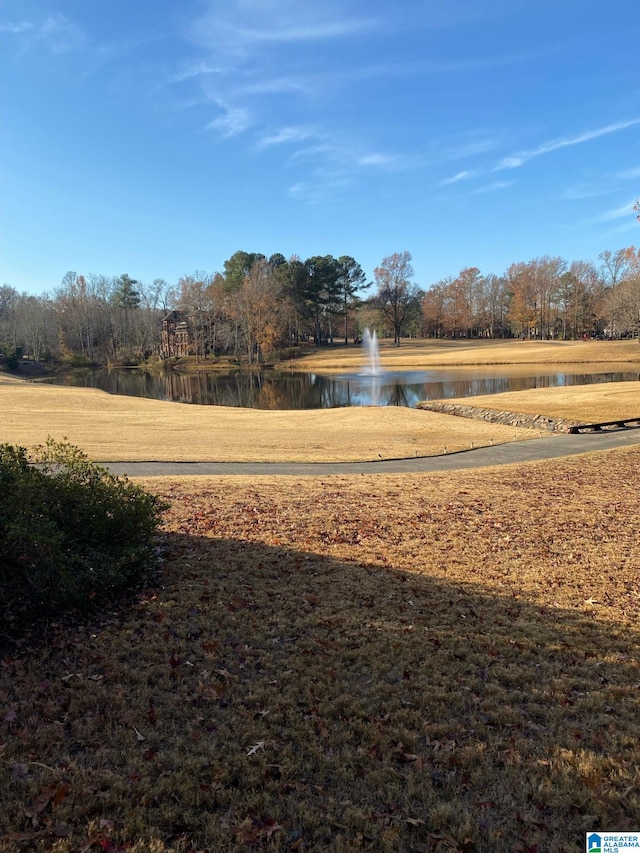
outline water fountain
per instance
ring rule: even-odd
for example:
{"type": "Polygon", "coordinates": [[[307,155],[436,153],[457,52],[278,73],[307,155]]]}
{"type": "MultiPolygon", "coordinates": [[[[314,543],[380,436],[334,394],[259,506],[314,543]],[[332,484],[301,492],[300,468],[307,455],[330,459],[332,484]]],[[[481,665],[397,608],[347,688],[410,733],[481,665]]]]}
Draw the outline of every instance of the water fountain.
{"type": "Polygon", "coordinates": [[[363,368],[363,373],[374,376],[379,375],[381,371],[378,340],[376,330],[371,331],[368,327],[364,330],[363,337],[363,344],[365,352],[365,362],[363,368]]]}

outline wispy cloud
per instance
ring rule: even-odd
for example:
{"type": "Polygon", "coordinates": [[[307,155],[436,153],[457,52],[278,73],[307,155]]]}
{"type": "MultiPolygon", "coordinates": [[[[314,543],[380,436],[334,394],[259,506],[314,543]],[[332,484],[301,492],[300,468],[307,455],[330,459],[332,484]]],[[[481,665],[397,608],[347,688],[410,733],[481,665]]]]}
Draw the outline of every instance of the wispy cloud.
{"type": "Polygon", "coordinates": [[[632,221],[634,210],[633,212],[633,207],[636,200],[632,199],[626,203],[616,208],[611,209],[600,214],[590,220],[593,223],[598,223],[611,222],[624,217],[630,217],[630,221],[632,221]]]}
{"type": "Polygon", "coordinates": [[[343,39],[376,27],[376,21],[369,16],[344,16],[339,4],[330,1],[324,4],[300,4],[291,0],[227,0],[223,3],[212,0],[203,0],[204,12],[187,27],[185,34],[188,41],[205,51],[206,55],[183,65],[169,78],[169,84],[184,84],[190,81],[200,88],[205,98],[222,109],[223,113],[208,124],[207,128],[227,136],[237,135],[252,127],[263,127],[261,137],[256,144],[257,150],[296,142],[300,143],[312,138],[311,131],[294,128],[295,121],[290,120],[283,130],[276,132],[269,131],[267,97],[279,98],[278,111],[286,118],[292,116],[294,110],[287,110],[283,98],[290,96],[301,98],[327,96],[326,72],[307,73],[297,60],[289,62],[288,45],[295,47],[309,43],[343,39]],[[274,68],[278,68],[281,73],[273,74],[274,68]]]}
{"type": "Polygon", "coordinates": [[[469,133],[450,138],[436,140],[431,147],[434,158],[443,161],[452,161],[481,156],[495,149],[499,144],[498,140],[494,134],[490,135],[481,131],[470,131],[469,133]]]}
{"type": "Polygon", "coordinates": [[[616,177],[623,180],[640,178],[640,166],[630,169],[621,171],[616,174],[616,177]]]}
{"type": "Polygon", "coordinates": [[[0,31],[20,38],[21,49],[26,50],[36,46],[43,47],[47,52],[57,55],[63,55],[84,49],[89,45],[89,40],[83,29],[73,20],[57,11],[37,20],[0,23],[0,31]]]}
{"type": "Polygon", "coordinates": [[[250,127],[253,123],[253,119],[249,110],[242,107],[229,106],[218,100],[218,104],[223,111],[223,114],[207,124],[206,129],[214,131],[225,137],[231,137],[242,133],[250,127]]]}
{"type": "Polygon", "coordinates": [[[360,155],[356,160],[357,167],[369,168],[394,169],[401,165],[400,161],[398,157],[390,154],[377,152],[360,155]]]}
{"type": "Polygon", "coordinates": [[[440,185],[449,185],[453,184],[472,178],[477,172],[473,170],[463,170],[447,178],[445,178],[440,181],[440,185]]]}
{"type": "Polygon", "coordinates": [[[576,136],[558,139],[545,143],[534,149],[521,151],[504,158],[495,166],[495,170],[512,169],[520,167],[535,158],[564,148],[582,144],[597,138],[624,130],[630,127],[640,124],[640,119],[634,119],[627,121],[618,122],[597,129],[585,132],[576,136]]]}
{"type": "Polygon", "coordinates": [[[340,145],[332,142],[319,140],[303,146],[292,153],[290,160],[294,162],[312,161],[312,160],[335,164],[345,162],[344,152],[340,145]]]}
{"type": "Polygon", "coordinates": [[[607,230],[604,236],[613,238],[620,234],[628,232],[632,232],[636,233],[638,228],[638,223],[634,217],[632,217],[627,221],[607,230]]]}
{"type": "Polygon", "coordinates": [[[324,41],[343,38],[377,28],[381,22],[368,16],[347,18],[341,15],[339,10],[333,11],[330,4],[294,4],[285,0],[258,3],[229,0],[223,4],[209,1],[207,10],[188,31],[189,38],[202,46],[236,56],[245,55],[263,45],[287,44],[324,41]]]}
{"type": "Polygon", "coordinates": [[[287,126],[264,137],[258,144],[258,150],[279,146],[293,147],[286,159],[290,168],[304,173],[304,178],[292,184],[286,192],[292,198],[315,204],[333,200],[357,182],[361,171],[389,173],[402,172],[417,165],[413,158],[386,151],[366,150],[359,141],[353,142],[343,138],[334,130],[305,126],[287,126]]]}
{"type": "Polygon", "coordinates": [[[349,36],[364,30],[370,29],[375,26],[376,22],[372,20],[357,20],[341,20],[327,21],[316,24],[301,24],[289,26],[282,26],[263,29],[236,27],[232,25],[225,26],[223,34],[233,43],[238,44],[277,43],[319,41],[349,36]]]}
{"type": "Polygon", "coordinates": [[[583,185],[577,185],[566,188],[558,197],[563,200],[584,200],[610,194],[615,191],[614,187],[601,188],[591,187],[583,185]]]}
{"type": "Polygon", "coordinates": [[[322,75],[290,75],[288,76],[262,77],[258,79],[243,79],[236,83],[238,90],[245,95],[293,95],[312,96],[326,93],[328,78],[322,75]]]}
{"type": "Polygon", "coordinates": [[[223,73],[225,69],[220,65],[204,60],[200,60],[196,62],[189,63],[173,74],[170,79],[170,83],[177,83],[198,78],[204,76],[223,73]]]}
{"type": "Polygon", "coordinates": [[[489,193],[505,189],[513,185],[514,181],[497,181],[488,185],[471,190],[469,193],[475,195],[489,193]]]}
{"type": "MultiPolygon", "coordinates": [[[[289,92],[313,95],[328,94],[352,85],[371,80],[382,79],[387,81],[392,78],[409,77],[425,77],[460,72],[467,72],[508,65],[524,61],[527,57],[514,55],[500,58],[492,57],[443,62],[433,61],[422,61],[358,64],[351,67],[343,66],[314,73],[303,73],[298,70],[297,74],[261,77],[255,80],[247,80],[242,90],[256,94],[283,93],[289,92]]],[[[477,141],[476,145],[482,150],[493,147],[493,142],[485,139],[477,141]]],[[[460,156],[465,156],[463,147],[460,156]]],[[[471,148],[472,152],[478,148],[471,148]]]]}
{"type": "Polygon", "coordinates": [[[86,46],[88,40],[83,30],[73,21],[59,12],[55,12],[47,17],[40,28],[40,36],[52,52],[58,54],[64,54],[72,52],[86,46]]]}
{"type": "Polygon", "coordinates": [[[289,163],[296,165],[308,164],[307,169],[308,176],[325,178],[330,173],[333,178],[351,180],[354,169],[365,169],[392,172],[403,171],[417,164],[415,159],[386,151],[366,150],[360,142],[353,143],[343,138],[336,132],[325,128],[302,125],[300,126],[286,126],[277,131],[268,133],[260,139],[256,147],[259,150],[277,146],[289,146],[294,148],[289,155],[289,163]]]}
{"type": "Polygon", "coordinates": [[[311,128],[305,127],[299,127],[287,126],[278,131],[265,135],[258,143],[258,148],[265,148],[287,144],[299,143],[307,140],[317,135],[317,131],[311,128]]]}
{"type": "Polygon", "coordinates": [[[297,182],[289,187],[288,194],[291,198],[304,202],[310,205],[323,203],[333,198],[338,194],[344,191],[350,185],[350,181],[344,175],[329,175],[320,180],[313,180],[297,182]]]}
{"type": "Polygon", "coordinates": [[[31,31],[34,26],[31,22],[25,21],[18,22],[0,22],[0,32],[4,32],[10,34],[19,34],[31,31]]]}

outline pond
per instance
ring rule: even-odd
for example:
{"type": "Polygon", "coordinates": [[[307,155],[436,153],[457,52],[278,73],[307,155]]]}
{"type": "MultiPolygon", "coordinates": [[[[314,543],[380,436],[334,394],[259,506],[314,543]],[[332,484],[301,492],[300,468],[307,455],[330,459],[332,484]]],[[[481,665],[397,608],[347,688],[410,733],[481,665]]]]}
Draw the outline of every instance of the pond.
{"type": "Polygon", "coordinates": [[[375,405],[413,407],[420,401],[473,396],[528,389],[622,381],[640,380],[640,373],[629,369],[629,365],[590,365],[588,370],[579,373],[576,365],[509,366],[495,367],[442,368],[422,371],[383,372],[378,375],[344,374],[328,375],[270,370],[257,372],[247,371],[157,375],[134,369],[77,371],[44,380],[49,383],[70,386],[98,388],[109,393],[200,405],[211,405],[276,410],[296,410],[375,405]]]}

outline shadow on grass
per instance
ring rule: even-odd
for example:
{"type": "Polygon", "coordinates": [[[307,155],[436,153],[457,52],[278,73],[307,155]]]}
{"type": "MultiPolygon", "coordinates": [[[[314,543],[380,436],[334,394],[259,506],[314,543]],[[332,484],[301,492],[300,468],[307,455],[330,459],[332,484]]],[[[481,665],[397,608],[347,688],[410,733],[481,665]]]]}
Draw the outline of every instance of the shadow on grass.
{"type": "Polygon", "coordinates": [[[30,654],[4,658],[0,678],[0,784],[6,802],[0,817],[1,850],[46,850],[54,844],[56,853],[86,849],[149,851],[234,850],[555,851],[581,850],[585,832],[595,829],[626,830],[640,824],[640,728],[638,636],[575,611],[542,607],[470,585],[448,585],[430,577],[243,541],[166,535],[167,561],[163,587],[144,595],[135,609],[106,615],[103,622],[53,630],[46,645],[30,654]]]}

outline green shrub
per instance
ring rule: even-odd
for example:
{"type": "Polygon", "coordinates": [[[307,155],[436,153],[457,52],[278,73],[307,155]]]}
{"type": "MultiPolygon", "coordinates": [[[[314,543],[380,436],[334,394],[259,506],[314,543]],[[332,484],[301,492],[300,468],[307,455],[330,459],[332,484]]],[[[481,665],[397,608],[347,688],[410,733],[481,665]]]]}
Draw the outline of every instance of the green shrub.
{"type": "Polygon", "coordinates": [[[154,567],[154,536],[166,505],[143,489],[89,461],[82,451],[66,443],[50,440],[29,455],[25,449],[6,444],[0,445],[0,592],[5,604],[16,602],[49,613],[65,608],[84,609],[144,580],[154,567]]]}

